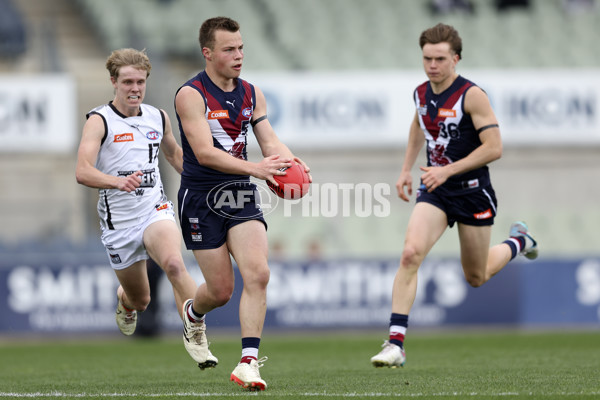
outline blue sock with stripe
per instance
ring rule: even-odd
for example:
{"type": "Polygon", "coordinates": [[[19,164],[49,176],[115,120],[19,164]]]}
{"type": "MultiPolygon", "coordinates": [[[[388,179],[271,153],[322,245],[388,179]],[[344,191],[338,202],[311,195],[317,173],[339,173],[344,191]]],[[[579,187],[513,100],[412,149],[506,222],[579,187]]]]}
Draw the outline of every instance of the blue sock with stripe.
{"type": "Polygon", "coordinates": [[[511,251],[511,260],[515,258],[525,246],[525,238],[521,236],[522,237],[512,237],[504,241],[503,243],[508,245],[510,247],[511,251]]]}
{"type": "Polygon", "coordinates": [[[241,339],[242,343],[242,354],[241,363],[249,363],[253,360],[258,360],[258,352],[261,338],[255,337],[245,337],[241,339]]]}
{"type": "Polygon", "coordinates": [[[389,342],[393,344],[397,345],[403,348],[403,344],[406,332],[408,325],[408,315],[402,314],[392,313],[391,315],[389,329],[389,342]]]}

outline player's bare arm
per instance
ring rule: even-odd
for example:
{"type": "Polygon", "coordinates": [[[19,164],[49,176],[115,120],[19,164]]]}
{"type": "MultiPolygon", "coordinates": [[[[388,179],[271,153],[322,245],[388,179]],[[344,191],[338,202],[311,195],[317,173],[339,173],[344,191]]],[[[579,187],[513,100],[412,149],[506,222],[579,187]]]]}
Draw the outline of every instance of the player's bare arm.
{"type": "Polygon", "coordinates": [[[214,147],[212,135],[208,122],[205,117],[205,104],[201,95],[194,89],[184,86],[178,93],[175,100],[177,110],[187,139],[190,144],[199,163],[216,170],[227,173],[245,175],[250,175],[262,180],[269,180],[274,175],[284,175],[279,169],[290,165],[289,161],[281,160],[279,155],[270,156],[257,163],[252,162],[233,157],[225,152],[214,147]]]}
{"type": "Polygon", "coordinates": [[[290,149],[286,145],[280,141],[267,118],[263,118],[267,113],[266,100],[263,93],[259,88],[255,86],[256,96],[256,106],[254,112],[253,121],[259,121],[253,126],[253,130],[261,149],[262,154],[266,159],[275,155],[280,156],[279,161],[286,162],[285,168],[291,166],[292,160],[300,164],[304,167],[305,172],[309,173],[310,182],[312,182],[312,178],[310,175],[310,168],[299,158],[294,156],[290,149]]]}
{"type": "Polygon", "coordinates": [[[182,149],[177,142],[173,134],[172,127],[168,114],[163,110],[160,111],[164,115],[165,121],[165,128],[163,134],[163,138],[161,144],[161,148],[166,159],[180,175],[183,170],[183,153],[182,149]]]}
{"type": "Polygon", "coordinates": [[[140,186],[142,172],[138,171],[126,177],[118,177],[105,174],[98,170],[95,166],[97,157],[105,130],[103,121],[101,117],[97,115],[91,115],[84,125],[82,137],[79,147],[76,170],[76,179],[78,183],[89,187],[103,189],[110,189],[112,188],[130,192],[134,190],[140,186]]]}
{"type": "Polygon", "coordinates": [[[411,124],[409,132],[409,136],[403,164],[400,176],[396,183],[396,187],[398,195],[401,199],[407,202],[412,194],[412,179],[411,170],[425,142],[425,138],[419,124],[417,115],[415,111],[415,115],[411,124]]]}
{"type": "Polygon", "coordinates": [[[465,97],[465,112],[471,116],[475,128],[481,131],[479,135],[482,144],[466,157],[455,162],[442,167],[420,167],[424,174],[422,175],[423,183],[427,186],[428,191],[432,191],[441,185],[451,176],[464,173],[488,164],[500,158],[502,154],[502,142],[497,120],[493,112],[491,105],[487,96],[479,87],[474,86],[467,91],[465,97]]]}

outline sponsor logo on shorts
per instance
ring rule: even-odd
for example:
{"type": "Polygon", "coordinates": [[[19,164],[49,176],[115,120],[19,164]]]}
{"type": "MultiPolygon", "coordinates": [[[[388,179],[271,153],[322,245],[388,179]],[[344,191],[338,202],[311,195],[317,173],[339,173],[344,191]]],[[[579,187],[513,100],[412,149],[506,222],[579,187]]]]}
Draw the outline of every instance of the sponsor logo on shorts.
{"type": "Polygon", "coordinates": [[[156,211],[159,211],[164,210],[169,208],[169,204],[168,203],[164,203],[162,204],[161,204],[156,207],[156,211]]]}
{"type": "Polygon", "coordinates": [[[123,142],[127,142],[134,141],[134,138],[133,133],[125,133],[121,134],[118,134],[114,136],[114,142],[116,143],[123,142]]]}
{"type": "Polygon", "coordinates": [[[475,188],[479,187],[479,179],[472,179],[474,180],[469,180],[467,183],[468,188],[475,188]]]}
{"type": "Polygon", "coordinates": [[[220,119],[229,118],[229,115],[228,110],[216,110],[214,111],[210,111],[208,117],[208,119],[220,119]]]}
{"type": "Polygon", "coordinates": [[[110,258],[112,263],[115,264],[120,264],[122,261],[119,255],[117,254],[110,254],[110,258]]]}
{"type": "Polygon", "coordinates": [[[457,110],[440,108],[438,111],[438,117],[448,117],[455,118],[456,116],[456,111],[457,110]]]}
{"type": "Polygon", "coordinates": [[[201,233],[193,232],[191,234],[192,241],[199,242],[203,241],[202,240],[202,235],[201,233]]]}
{"type": "Polygon", "coordinates": [[[479,213],[473,214],[474,218],[479,220],[488,219],[492,217],[493,215],[491,209],[486,209],[488,210],[479,213]]]}

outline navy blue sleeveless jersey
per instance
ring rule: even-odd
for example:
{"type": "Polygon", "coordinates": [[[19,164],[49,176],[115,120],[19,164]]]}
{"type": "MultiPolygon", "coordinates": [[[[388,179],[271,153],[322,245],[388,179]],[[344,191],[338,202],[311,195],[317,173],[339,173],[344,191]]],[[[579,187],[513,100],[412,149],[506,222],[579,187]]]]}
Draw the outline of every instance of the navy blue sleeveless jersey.
{"type": "MultiPolygon", "coordinates": [[[[439,94],[433,93],[429,80],[418,86],[414,92],[414,100],[416,105],[419,122],[427,141],[427,154],[428,166],[443,166],[464,158],[482,144],[471,118],[464,110],[464,101],[467,90],[476,84],[459,75],[449,88],[439,94]]],[[[452,176],[443,186],[449,189],[461,187],[465,190],[464,183],[478,178],[478,184],[482,186],[489,183],[489,173],[487,165],[459,175],[452,176]]]]}
{"type": "MultiPolygon", "coordinates": [[[[209,124],[213,138],[213,143],[215,147],[228,153],[233,157],[247,160],[247,134],[256,103],[256,96],[254,86],[244,80],[238,78],[236,88],[230,92],[226,92],[215,85],[204,71],[203,71],[185,83],[182,87],[188,86],[198,91],[204,99],[206,111],[205,116],[209,124]]],[[[249,181],[249,175],[241,175],[229,174],[201,165],[198,161],[187,139],[178,114],[177,115],[183,152],[183,171],[180,185],[185,188],[198,189],[210,189],[224,182],[237,181],[249,181]]]]}

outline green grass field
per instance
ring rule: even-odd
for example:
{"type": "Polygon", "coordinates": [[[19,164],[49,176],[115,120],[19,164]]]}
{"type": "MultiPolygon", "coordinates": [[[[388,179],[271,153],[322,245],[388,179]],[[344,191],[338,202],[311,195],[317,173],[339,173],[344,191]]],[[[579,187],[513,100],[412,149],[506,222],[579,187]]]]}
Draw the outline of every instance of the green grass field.
{"type": "Polygon", "coordinates": [[[265,334],[261,346],[261,355],[270,357],[260,372],[270,387],[264,392],[247,392],[228,380],[240,354],[240,340],[230,334],[209,333],[212,351],[221,361],[216,369],[200,371],[188,356],[179,338],[173,334],[157,339],[145,339],[120,337],[90,340],[50,340],[44,341],[0,340],[0,398],[105,399],[168,399],[223,398],[254,396],[289,399],[396,398],[441,399],[600,399],[600,332],[526,332],[522,331],[480,332],[422,332],[411,330],[407,340],[407,365],[398,369],[374,369],[368,359],[378,351],[384,335],[351,332],[291,334],[265,334]]]}

